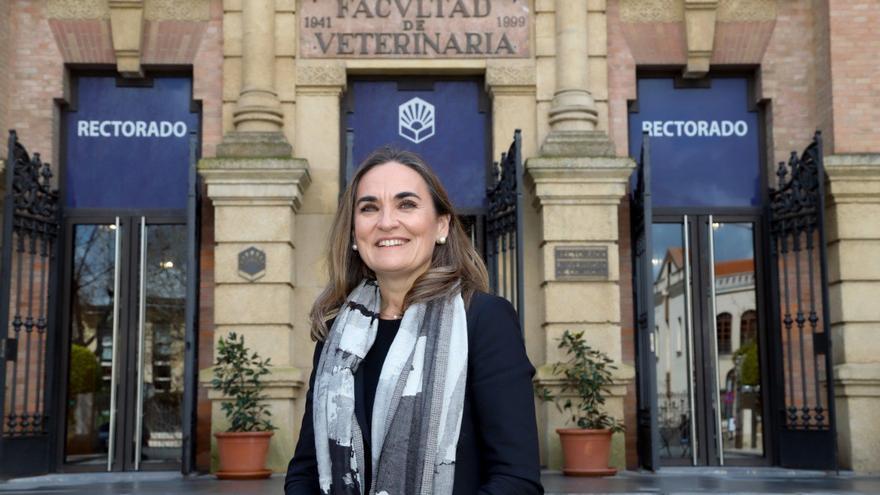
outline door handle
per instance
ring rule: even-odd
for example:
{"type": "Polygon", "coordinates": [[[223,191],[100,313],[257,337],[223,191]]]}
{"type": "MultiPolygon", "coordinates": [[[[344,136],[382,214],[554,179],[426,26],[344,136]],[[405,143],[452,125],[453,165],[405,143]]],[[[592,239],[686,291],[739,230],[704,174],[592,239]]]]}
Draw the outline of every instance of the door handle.
{"type": "Polygon", "coordinates": [[[713,355],[713,367],[714,397],[712,402],[715,406],[716,430],[717,452],[719,465],[724,466],[723,437],[721,418],[720,385],[720,377],[718,343],[718,338],[715,278],[714,220],[712,215],[708,215],[708,223],[710,278],[709,282],[710,288],[709,292],[711,309],[710,316],[710,322],[712,326],[712,331],[713,339],[712,343],[713,355]]]}
{"type": "Polygon", "coordinates": [[[698,440],[696,432],[695,403],[694,362],[694,341],[692,321],[692,293],[690,240],[690,232],[688,215],[683,216],[684,277],[685,289],[684,293],[685,303],[685,323],[687,354],[687,361],[689,412],[689,424],[692,464],[697,465],[698,440]]]}
{"type": "Polygon", "coordinates": [[[117,370],[117,363],[119,323],[119,318],[120,310],[119,306],[120,284],[121,230],[120,218],[116,216],[115,221],[114,285],[113,304],[112,345],[111,356],[111,375],[110,422],[109,426],[107,471],[112,471],[115,446],[117,401],[117,387],[118,383],[117,370]]]}
{"type": "Polygon", "coordinates": [[[147,255],[146,250],[147,245],[145,217],[140,218],[140,248],[139,271],[139,305],[138,312],[139,316],[138,329],[137,380],[137,404],[135,414],[135,447],[134,470],[139,471],[142,451],[144,387],[143,379],[144,371],[145,326],[146,278],[147,255]]]}

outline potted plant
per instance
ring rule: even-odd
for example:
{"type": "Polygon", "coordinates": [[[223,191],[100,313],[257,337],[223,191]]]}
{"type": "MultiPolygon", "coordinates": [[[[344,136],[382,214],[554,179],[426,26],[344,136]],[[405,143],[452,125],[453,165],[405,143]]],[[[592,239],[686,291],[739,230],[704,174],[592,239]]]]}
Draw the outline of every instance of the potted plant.
{"type": "Polygon", "coordinates": [[[565,350],[567,360],[552,364],[551,373],[561,381],[559,393],[554,395],[547,387],[539,386],[535,390],[541,400],[554,402],[559,411],[565,413],[577,428],[561,428],[556,430],[560,437],[564,459],[563,474],[577,476],[601,476],[614,475],[617,470],[609,467],[610,450],[612,433],[623,431],[623,425],[616,419],[607,414],[604,409],[605,399],[609,392],[608,388],[613,382],[612,371],[617,368],[606,354],[589,346],[583,338],[583,332],[574,333],[566,330],[560,338],[559,349],[565,350]]]}
{"type": "Polygon", "coordinates": [[[265,466],[270,440],[275,428],[270,420],[271,413],[264,401],[262,377],[269,373],[270,359],[262,359],[256,352],[252,352],[245,346],[244,337],[232,332],[219,340],[215,365],[213,369],[212,387],[220,391],[224,398],[221,407],[229,423],[227,431],[214,433],[218,443],[219,459],[219,470],[216,474],[219,479],[258,479],[270,477],[271,473],[265,466]]]}

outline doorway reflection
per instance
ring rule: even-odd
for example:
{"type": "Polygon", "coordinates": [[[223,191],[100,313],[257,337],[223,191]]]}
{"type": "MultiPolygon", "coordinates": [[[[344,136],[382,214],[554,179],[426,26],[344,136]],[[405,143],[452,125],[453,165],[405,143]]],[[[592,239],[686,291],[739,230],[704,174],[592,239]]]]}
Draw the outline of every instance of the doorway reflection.
{"type": "Polygon", "coordinates": [[[686,303],[687,275],[683,225],[678,223],[653,224],[652,234],[654,241],[652,261],[654,272],[654,313],[657,368],[657,405],[661,463],[666,464],[690,463],[693,456],[691,418],[694,411],[691,387],[693,383],[691,347],[688,332],[689,316],[686,303]]]}
{"type": "Polygon", "coordinates": [[[738,458],[763,457],[763,426],[761,390],[759,335],[755,275],[754,238],[754,228],[752,223],[724,223],[714,222],[711,228],[715,250],[714,276],[715,286],[715,320],[717,331],[718,379],[720,394],[720,419],[724,457],[728,462],[738,458]]]}
{"type": "Polygon", "coordinates": [[[69,463],[106,463],[110,428],[112,357],[115,343],[113,338],[114,312],[114,276],[116,269],[116,246],[117,224],[99,225],[75,225],[71,286],[71,332],[69,354],[65,461],[69,463]]]}

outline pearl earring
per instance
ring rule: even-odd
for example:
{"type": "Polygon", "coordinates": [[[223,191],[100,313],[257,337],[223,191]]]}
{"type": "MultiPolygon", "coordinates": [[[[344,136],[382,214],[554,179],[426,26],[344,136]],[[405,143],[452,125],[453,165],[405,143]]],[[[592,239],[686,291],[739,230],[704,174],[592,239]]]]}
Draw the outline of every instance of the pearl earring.
{"type": "Polygon", "coordinates": [[[353,243],[352,246],[352,250],[354,251],[358,251],[358,248],[356,243],[353,243]]]}
{"type": "Polygon", "coordinates": [[[446,244],[447,240],[447,237],[443,236],[442,236],[438,238],[437,243],[438,244],[442,245],[446,244]]]}

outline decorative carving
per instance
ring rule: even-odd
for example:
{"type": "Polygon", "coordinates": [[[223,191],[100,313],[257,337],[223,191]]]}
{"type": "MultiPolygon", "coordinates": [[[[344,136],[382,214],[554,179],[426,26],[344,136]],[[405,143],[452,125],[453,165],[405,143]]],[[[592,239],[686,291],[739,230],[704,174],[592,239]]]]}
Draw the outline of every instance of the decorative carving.
{"type": "Polygon", "coordinates": [[[301,61],[297,64],[296,71],[296,82],[297,86],[345,86],[346,82],[346,74],[345,65],[338,63],[308,63],[301,61]]]}
{"type": "Polygon", "coordinates": [[[46,17],[52,19],[105,19],[109,18],[110,12],[107,0],[48,0],[46,7],[46,17]]]}
{"type": "Polygon", "coordinates": [[[687,65],[684,72],[684,77],[703,77],[708,72],[714,47],[716,16],[718,0],[684,0],[687,50],[687,65]]]}
{"type": "Polygon", "coordinates": [[[142,47],[142,36],[144,20],[143,2],[139,0],[109,0],[111,31],[111,37],[117,64],[117,70],[125,77],[142,77],[141,59],[142,47]]]}
{"type": "Polygon", "coordinates": [[[145,0],[144,13],[146,19],[153,20],[169,20],[202,21],[210,19],[210,4],[209,0],[145,0]]]}
{"type": "Polygon", "coordinates": [[[253,246],[252,245],[238,254],[238,275],[250,282],[254,282],[264,276],[266,272],[266,256],[265,252],[253,246]]]}
{"type": "Polygon", "coordinates": [[[774,0],[719,0],[717,16],[719,21],[725,22],[730,21],[764,21],[775,20],[777,15],[777,2],[774,0]]]}
{"type": "MultiPolygon", "coordinates": [[[[685,0],[620,0],[620,17],[625,22],[680,22],[684,20],[685,0]]],[[[777,13],[776,0],[717,0],[718,20],[723,22],[734,21],[754,21],[775,20],[777,13]]]]}
{"type": "Polygon", "coordinates": [[[530,61],[525,63],[519,62],[511,62],[491,63],[487,64],[486,75],[486,85],[489,87],[502,86],[536,86],[535,68],[533,63],[530,61]]]}
{"type": "Polygon", "coordinates": [[[679,22],[683,20],[684,16],[684,9],[683,0],[620,0],[620,18],[625,22],[679,22]]]}

